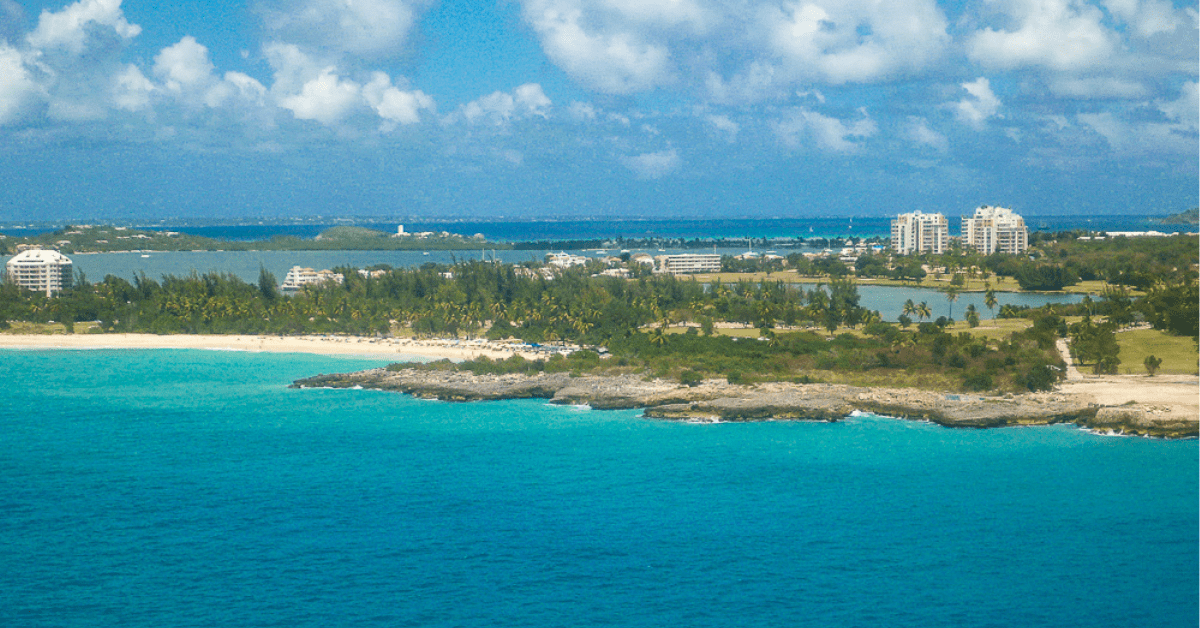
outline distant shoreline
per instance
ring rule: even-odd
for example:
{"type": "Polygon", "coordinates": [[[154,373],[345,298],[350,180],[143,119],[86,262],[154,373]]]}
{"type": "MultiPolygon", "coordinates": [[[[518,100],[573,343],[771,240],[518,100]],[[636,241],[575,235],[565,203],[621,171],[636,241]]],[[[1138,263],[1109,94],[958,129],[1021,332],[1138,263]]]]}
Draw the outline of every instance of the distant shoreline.
{"type": "Polygon", "coordinates": [[[113,333],[109,334],[0,334],[0,349],[188,349],[288,353],[305,353],[323,355],[357,355],[401,359],[415,357],[438,359],[464,360],[485,356],[494,359],[502,359],[518,354],[530,359],[538,357],[533,351],[524,350],[525,345],[482,340],[464,341],[372,338],[329,335],[285,336],[263,335],[204,335],[178,334],[170,335],[113,333]]]}

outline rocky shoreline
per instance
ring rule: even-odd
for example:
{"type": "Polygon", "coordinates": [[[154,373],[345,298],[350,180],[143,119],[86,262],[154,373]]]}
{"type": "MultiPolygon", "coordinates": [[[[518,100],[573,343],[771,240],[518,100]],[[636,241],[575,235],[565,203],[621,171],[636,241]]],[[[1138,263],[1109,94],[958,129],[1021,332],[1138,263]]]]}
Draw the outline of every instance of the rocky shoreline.
{"type": "Polygon", "coordinates": [[[707,380],[694,388],[661,379],[648,380],[638,375],[586,375],[574,377],[567,373],[480,375],[457,371],[377,368],[353,373],[320,375],[294,381],[292,388],[364,388],[395,391],[423,398],[451,401],[478,401],[531,398],[548,399],[551,403],[587,405],[597,409],[643,409],[646,417],[673,420],[730,421],[784,420],[838,421],[856,411],[916,420],[925,420],[944,426],[977,428],[1071,423],[1099,431],[1166,438],[1197,437],[1197,421],[1134,404],[1111,407],[1100,406],[1088,395],[1055,392],[999,395],[953,394],[903,388],[867,388],[828,384],[770,383],[746,386],[730,384],[722,380],[707,380]]]}

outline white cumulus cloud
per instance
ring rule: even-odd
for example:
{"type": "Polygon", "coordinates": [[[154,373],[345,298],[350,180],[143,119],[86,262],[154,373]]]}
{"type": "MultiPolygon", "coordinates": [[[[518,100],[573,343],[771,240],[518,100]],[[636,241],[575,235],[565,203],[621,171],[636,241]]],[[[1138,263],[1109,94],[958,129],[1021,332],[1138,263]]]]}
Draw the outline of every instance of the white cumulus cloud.
{"type": "Polygon", "coordinates": [[[431,3],[423,0],[282,0],[271,3],[263,12],[264,22],[273,39],[299,45],[314,54],[351,55],[358,58],[375,59],[393,56],[403,50],[416,23],[417,15],[431,3]]]}
{"type": "Polygon", "coordinates": [[[789,148],[795,149],[808,145],[814,145],[823,150],[840,153],[852,153],[858,149],[858,144],[852,139],[871,137],[877,133],[877,126],[864,109],[859,109],[860,119],[848,123],[842,120],[803,108],[793,108],[788,114],[773,123],[772,127],[780,141],[789,148]]]}
{"type": "Polygon", "coordinates": [[[725,115],[711,114],[707,114],[704,119],[709,128],[717,135],[721,137],[730,143],[735,142],[741,126],[725,115]]]}
{"type": "Polygon", "coordinates": [[[513,120],[534,117],[547,117],[549,109],[552,103],[538,84],[531,83],[519,86],[511,94],[498,91],[461,106],[459,113],[460,117],[469,123],[489,121],[495,124],[502,125],[513,120]]]}
{"type": "Polygon", "coordinates": [[[128,65],[125,70],[115,77],[112,93],[113,104],[118,108],[129,111],[138,111],[148,108],[151,103],[151,97],[156,88],[152,82],[135,65],[128,65]]]}
{"type": "Polygon", "coordinates": [[[291,111],[297,119],[317,121],[329,125],[337,123],[362,101],[360,86],[355,82],[343,79],[336,74],[336,67],[323,68],[318,76],[306,82],[297,94],[288,95],[279,99],[280,106],[291,111]]]}
{"type": "Polygon", "coordinates": [[[912,116],[908,118],[905,128],[905,135],[912,141],[917,144],[931,147],[939,151],[944,152],[950,147],[947,138],[942,134],[928,127],[928,121],[923,118],[912,116]]]}
{"type": "Polygon", "coordinates": [[[992,91],[989,80],[985,77],[980,77],[972,82],[962,83],[961,86],[969,95],[953,105],[954,110],[958,119],[978,128],[989,118],[997,115],[1002,103],[992,91]]]}
{"type": "Polygon", "coordinates": [[[626,94],[679,85],[702,92],[710,99],[723,102],[751,101],[788,92],[787,87],[818,80],[836,83],[886,80],[920,70],[943,56],[950,42],[946,19],[934,0],[811,0],[779,2],[751,0],[736,3],[702,0],[523,0],[524,16],[539,37],[549,58],[586,87],[605,93],[626,94]]]}
{"type": "Polygon", "coordinates": [[[376,72],[369,83],[363,86],[363,96],[380,117],[389,123],[396,123],[405,125],[419,123],[421,110],[434,111],[435,105],[432,98],[419,90],[405,91],[393,86],[390,78],[384,72],[376,72]]]}
{"type": "Polygon", "coordinates": [[[0,125],[8,124],[18,120],[30,105],[41,96],[41,88],[31,77],[23,62],[21,55],[16,49],[0,40],[0,125]]]}
{"type": "Polygon", "coordinates": [[[547,56],[572,76],[598,91],[613,94],[625,94],[648,89],[668,83],[672,75],[672,65],[669,52],[666,46],[625,25],[608,27],[595,25],[586,19],[582,3],[569,0],[530,0],[525,3],[525,17],[540,37],[547,56]]]}
{"type": "Polygon", "coordinates": [[[644,153],[632,156],[621,157],[621,163],[635,174],[637,178],[645,180],[660,179],[678,170],[683,163],[676,149],[672,148],[662,151],[644,153]]]}
{"type": "Polygon", "coordinates": [[[136,37],[142,30],[139,26],[127,22],[121,9],[121,0],[80,0],[57,12],[45,10],[40,15],[36,29],[26,38],[32,47],[40,49],[57,48],[64,49],[74,54],[81,54],[85,49],[89,35],[89,29],[93,27],[109,27],[119,36],[125,39],[136,37]]]}
{"type": "Polygon", "coordinates": [[[1198,128],[1198,118],[1200,118],[1200,95],[1198,95],[1198,81],[1191,81],[1184,84],[1181,89],[1180,97],[1176,100],[1158,103],[1158,108],[1170,119],[1178,123],[1180,131],[1189,131],[1194,134],[1198,128]]]}
{"type": "Polygon", "coordinates": [[[1126,23],[1132,25],[1135,33],[1140,37],[1148,37],[1161,33],[1169,33],[1187,22],[1182,11],[1177,12],[1170,2],[1165,0],[1104,0],[1103,5],[1110,13],[1126,23]]]}
{"type": "Polygon", "coordinates": [[[971,35],[966,43],[969,58],[986,67],[1006,70],[1031,66],[1038,66],[1054,70],[1065,71],[1083,70],[1108,64],[1119,45],[1119,37],[1104,24],[1104,11],[1081,0],[1007,0],[1000,6],[1012,25],[1008,28],[987,27],[971,35]]]}
{"type": "Polygon", "coordinates": [[[214,67],[210,60],[207,48],[199,43],[192,36],[185,36],[181,41],[162,50],[155,58],[154,73],[164,79],[167,88],[175,91],[209,82],[213,74],[214,67]]]}
{"type": "Polygon", "coordinates": [[[780,6],[766,5],[760,12],[761,27],[768,37],[769,52],[781,59],[778,70],[793,80],[818,80],[835,83],[876,81],[920,69],[939,57],[950,40],[946,32],[947,22],[934,0],[896,0],[888,3],[871,0],[808,0],[800,2],[787,2],[780,6]]]}

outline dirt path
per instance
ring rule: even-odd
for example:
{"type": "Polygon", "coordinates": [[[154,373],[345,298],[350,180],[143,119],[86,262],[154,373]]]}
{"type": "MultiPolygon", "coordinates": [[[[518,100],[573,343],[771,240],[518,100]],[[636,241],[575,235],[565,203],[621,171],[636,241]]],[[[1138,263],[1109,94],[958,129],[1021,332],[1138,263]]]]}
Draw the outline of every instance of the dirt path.
{"type": "Polygon", "coordinates": [[[1061,355],[1066,365],[1066,381],[1074,381],[1083,380],[1084,376],[1080,372],[1075,366],[1072,357],[1070,353],[1068,344],[1066,339],[1061,338],[1057,340],[1057,348],[1061,355]]]}

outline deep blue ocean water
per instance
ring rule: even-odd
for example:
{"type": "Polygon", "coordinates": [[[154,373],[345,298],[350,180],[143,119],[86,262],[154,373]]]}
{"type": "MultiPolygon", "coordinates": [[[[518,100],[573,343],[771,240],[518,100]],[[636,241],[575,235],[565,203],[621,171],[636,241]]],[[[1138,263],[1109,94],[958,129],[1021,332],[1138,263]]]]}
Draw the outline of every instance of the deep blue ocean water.
{"type": "Polygon", "coordinates": [[[286,389],[294,377],[378,365],[378,360],[228,352],[224,351],[2,351],[8,384],[0,388],[0,626],[1012,626],[1195,626],[1198,618],[1198,442],[1096,436],[1068,426],[991,430],[956,430],[886,418],[858,417],[838,423],[774,422],[706,425],[646,420],[636,411],[592,411],[529,401],[451,404],[374,391],[286,389]]]}
{"type": "MultiPolygon", "coordinates": [[[[162,223],[132,226],[149,229],[182,231],[193,235],[239,241],[265,240],[278,235],[312,238],[330,227],[352,223],[393,233],[399,224],[403,224],[407,232],[444,231],[466,235],[481,233],[490,240],[505,242],[549,240],[629,238],[815,238],[890,236],[890,216],[831,216],[721,219],[717,218],[625,219],[459,220],[415,219],[407,221],[360,219],[352,221],[279,224],[194,225],[162,223]]],[[[1183,226],[1158,224],[1159,217],[1139,215],[1069,215],[1041,216],[1025,214],[1028,226],[1034,231],[1089,230],[1138,231],[1155,230],[1168,232],[1188,228],[1183,226]]],[[[0,229],[4,233],[15,236],[37,235],[54,229],[45,225],[12,225],[0,229]]],[[[946,211],[951,234],[958,235],[961,226],[956,213],[946,211]]]]}

